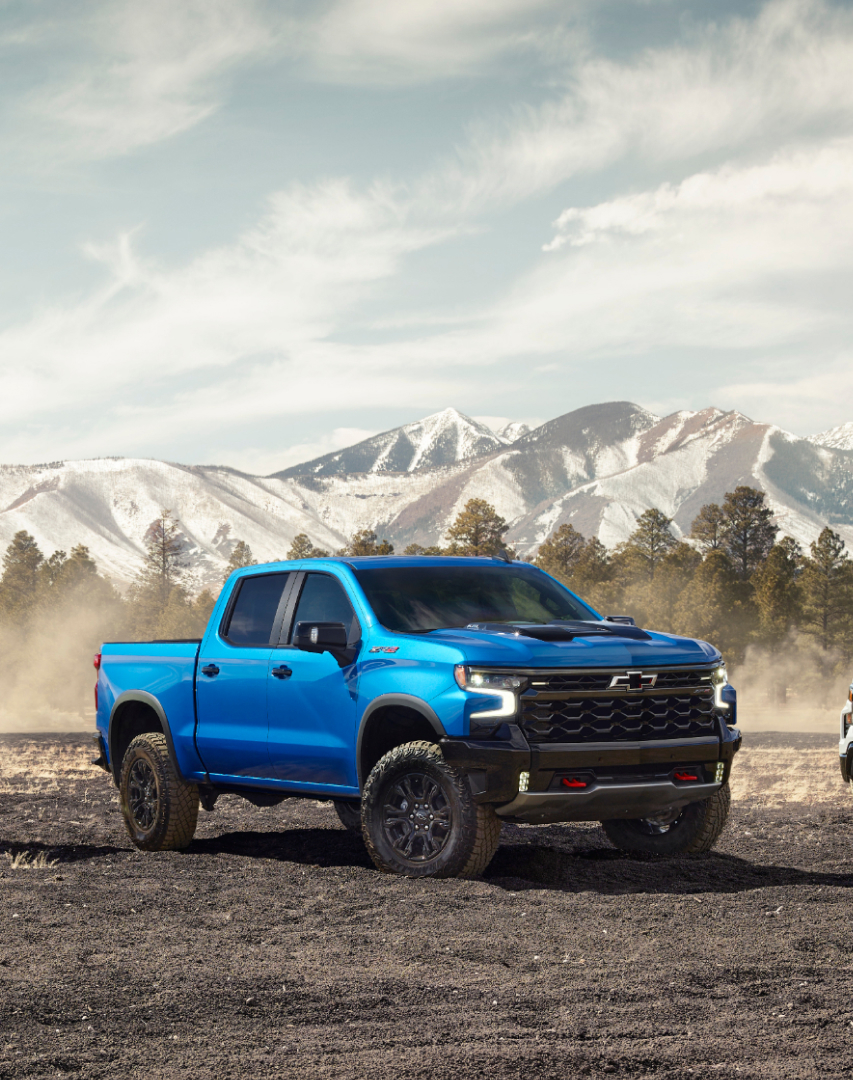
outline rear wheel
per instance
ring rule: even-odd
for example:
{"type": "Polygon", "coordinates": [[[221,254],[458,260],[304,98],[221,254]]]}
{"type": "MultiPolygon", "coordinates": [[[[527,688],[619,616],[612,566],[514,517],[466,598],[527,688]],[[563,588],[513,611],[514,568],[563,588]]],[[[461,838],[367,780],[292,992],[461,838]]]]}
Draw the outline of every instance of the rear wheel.
{"type": "Polygon", "coordinates": [[[349,832],[362,836],[361,806],[360,803],[340,800],[333,800],[333,804],[338,817],[341,823],[349,832]]]}
{"type": "Polygon", "coordinates": [[[491,861],[498,844],[501,824],[491,806],[476,804],[467,777],[444,761],[440,748],[430,743],[418,741],[399,746],[384,756],[371,771],[364,788],[363,805],[364,837],[371,857],[379,870],[411,877],[477,877],[491,861]]]}
{"type": "Polygon", "coordinates": [[[632,854],[654,854],[673,855],[705,852],[711,849],[723,831],[729,813],[731,797],[728,782],[707,799],[692,803],[683,808],[644,819],[602,821],[602,826],[609,840],[615,847],[632,854]]]}
{"type": "Polygon", "coordinates": [[[130,744],[123,758],[119,787],[121,807],[126,827],[132,841],[138,848],[149,851],[181,849],[188,846],[194,835],[198,816],[199,796],[197,785],[187,783],[180,778],[169,754],[165,736],[160,732],[138,735],[130,744]]]}

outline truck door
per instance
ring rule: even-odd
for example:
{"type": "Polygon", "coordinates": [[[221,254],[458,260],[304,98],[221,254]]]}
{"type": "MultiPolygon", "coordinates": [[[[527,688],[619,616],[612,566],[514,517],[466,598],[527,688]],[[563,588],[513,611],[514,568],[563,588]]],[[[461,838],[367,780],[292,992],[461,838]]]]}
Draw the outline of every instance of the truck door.
{"type": "Polygon", "coordinates": [[[270,777],[267,743],[267,692],[269,661],[274,633],[277,642],[290,580],[296,575],[271,573],[247,576],[239,580],[220,626],[206,643],[198,667],[196,689],[198,718],[197,733],[198,751],[212,779],[270,777]]]}
{"type": "Polygon", "coordinates": [[[357,788],[355,741],[356,701],[356,664],[342,669],[329,653],[316,654],[298,650],[290,644],[294,626],[300,621],[343,622],[350,630],[350,642],[360,638],[359,624],[341,583],[333,575],[307,572],[295,586],[298,591],[295,607],[292,596],[289,607],[293,614],[282,628],[284,641],[271,654],[268,699],[269,729],[269,755],[273,776],[282,780],[357,788]]]}

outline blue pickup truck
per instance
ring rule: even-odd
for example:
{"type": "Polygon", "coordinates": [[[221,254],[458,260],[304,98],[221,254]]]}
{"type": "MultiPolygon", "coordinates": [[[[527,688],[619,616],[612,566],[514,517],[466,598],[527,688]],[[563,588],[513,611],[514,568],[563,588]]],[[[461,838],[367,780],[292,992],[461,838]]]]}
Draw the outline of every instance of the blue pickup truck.
{"type": "Polygon", "coordinates": [[[503,558],[412,557],[314,558],[245,568],[229,577],[202,639],[104,644],[97,659],[97,759],[119,788],[122,813],[133,844],[144,850],[185,848],[194,836],[199,806],[211,811],[220,793],[237,794],[262,807],[300,796],[332,801],[344,825],[361,835],[378,869],[414,877],[477,876],[497,849],[501,823],[601,822],[610,841],[625,852],[674,854],[709,850],[724,827],[729,807],[729,771],[741,739],[736,724],[736,699],[719,652],[708,643],[642,630],[628,617],[602,617],[548,574],[528,564],[503,558]]]}

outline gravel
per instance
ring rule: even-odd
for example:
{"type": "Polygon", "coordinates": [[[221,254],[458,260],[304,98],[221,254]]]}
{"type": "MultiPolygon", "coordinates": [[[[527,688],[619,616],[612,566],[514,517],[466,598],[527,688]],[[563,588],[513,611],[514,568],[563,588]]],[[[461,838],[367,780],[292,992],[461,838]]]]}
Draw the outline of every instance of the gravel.
{"type": "MultiPolygon", "coordinates": [[[[84,764],[90,754],[86,737],[48,735],[0,739],[0,781],[0,1079],[24,1077],[360,1078],[559,1077],[835,1077],[849,1074],[853,1013],[849,919],[853,801],[839,782],[816,803],[770,808],[741,794],[718,849],[709,855],[675,859],[630,859],[611,849],[598,826],[504,827],[500,849],[482,881],[412,881],[378,874],[358,839],[343,830],[330,804],[295,800],[260,810],[233,796],[221,797],[213,814],[202,813],[196,838],[187,853],[140,853],[127,841],[110,778],[84,764]]],[[[776,736],[780,750],[798,748],[791,736],[776,736]]],[[[775,745],[765,733],[762,752],[775,745]]]]}

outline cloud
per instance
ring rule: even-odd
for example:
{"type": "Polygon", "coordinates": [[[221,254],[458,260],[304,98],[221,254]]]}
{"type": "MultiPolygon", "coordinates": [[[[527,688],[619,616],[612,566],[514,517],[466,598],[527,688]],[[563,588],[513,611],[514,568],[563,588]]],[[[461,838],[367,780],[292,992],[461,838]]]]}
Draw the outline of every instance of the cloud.
{"type": "MultiPolygon", "coordinates": [[[[83,301],[41,310],[30,321],[0,332],[0,355],[15,359],[0,370],[0,419],[18,426],[89,405],[98,412],[99,443],[155,438],[173,426],[188,434],[214,422],[233,424],[235,416],[269,416],[353,407],[424,392],[430,377],[410,378],[390,356],[370,363],[363,351],[329,340],[376,284],[397,274],[403,256],[446,238],[448,230],[409,224],[379,188],[362,194],[343,180],[311,187],[295,186],[271,198],[265,218],[231,245],[207,251],[180,268],[168,269],[136,253],[129,234],[112,245],[88,246],[88,254],[104,262],[107,282],[83,301]],[[386,365],[381,388],[367,377],[386,365]]],[[[87,434],[80,430],[71,441],[85,450],[87,434]]]]}
{"type": "Polygon", "coordinates": [[[242,450],[228,453],[228,465],[252,475],[265,476],[350,446],[376,435],[377,430],[354,427],[337,427],[330,432],[323,434],[315,440],[298,443],[282,449],[271,449],[267,447],[247,447],[242,450]]]}
{"type": "Polygon", "coordinates": [[[591,55],[566,67],[564,89],[538,106],[518,105],[504,119],[482,121],[470,128],[468,141],[423,182],[420,196],[438,206],[466,207],[470,213],[529,198],[579,174],[598,171],[632,155],[648,166],[688,161],[703,155],[747,151],[804,133],[820,124],[833,124],[837,134],[853,130],[853,11],[816,0],[778,0],[766,4],[755,20],[736,19],[695,29],[691,41],[645,51],[625,62],[591,55]]]}
{"type": "Polygon", "coordinates": [[[304,29],[304,49],[317,76],[330,82],[386,84],[404,84],[462,76],[469,77],[494,64],[496,59],[509,51],[534,50],[539,53],[554,39],[554,16],[565,18],[588,6],[581,0],[565,5],[553,0],[401,0],[340,0],[304,29]]]}
{"type": "MultiPolygon", "coordinates": [[[[853,271],[853,82],[853,13],[815,2],[785,0],[767,5],[756,19],[696,30],[692,40],[624,62],[588,58],[546,106],[514,109],[505,124],[479,126],[452,162],[439,165],[420,182],[357,184],[345,178],[292,185],[270,197],[263,218],[232,241],[170,267],[145,253],[143,229],[85,249],[103,268],[104,284],[83,298],[49,305],[0,334],[0,418],[8,432],[4,454],[30,458],[156,447],[266,420],[347,410],[351,415],[388,406],[425,412],[470,399],[498,412],[526,382],[548,374],[548,393],[556,397],[602,367],[601,358],[660,357],[666,350],[717,355],[721,360],[759,355],[770,365],[784,349],[808,357],[816,379],[830,371],[851,331],[847,297],[832,301],[853,271]],[[523,236],[530,249],[546,245],[532,268],[507,272],[488,300],[472,300],[465,279],[445,310],[422,310],[411,256],[473,232],[478,219],[504,202],[522,202],[583,169],[596,170],[621,192],[592,206],[570,204],[555,222],[555,234],[523,236]],[[657,178],[644,189],[625,192],[625,175],[604,168],[632,154],[657,178]],[[723,161],[693,165],[695,157],[713,152],[723,161]],[[840,135],[829,143],[820,133],[828,123],[840,135]]],[[[119,154],[195,121],[218,102],[223,74],[243,58],[265,54],[268,8],[210,2],[198,9],[201,32],[183,21],[195,5],[110,5],[109,42],[127,41],[124,58],[57,99],[57,119],[94,148],[119,154]],[[146,21],[155,9],[175,31],[173,44],[160,56],[161,26],[146,21]],[[95,106],[113,94],[117,109],[101,114],[95,106]]],[[[480,1],[458,8],[343,2],[321,8],[314,49],[352,48],[339,69],[353,80],[371,55],[389,70],[420,47],[424,78],[447,25],[476,37],[491,18],[480,1]],[[388,16],[387,29],[373,36],[339,30],[361,14],[369,27],[388,16]]],[[[714,369],[709,398],[743,391],[749,409],[772,379],[735,380],[714,369]]],[[[508,0],[489,9],[508,35],[522,7],[508,0]]],[[[335,436],[299,437],[299,457],[333,448],[335,436]]],[[[263,446],[243,456],[244,467],[266,469],[263,446]]],[[[699,393],[712,380],[704,360],[690,383],[699,393]]],[[[820,385],[786,369],[790,385],[838,386],[829,375],[820,385]]],[[[815,430],[838,421],[835,414],[808,421],[815,430]]],[[[818,393],[802,397],[817,410],[818,393]]],[[[309,49],[304,36],[289,49],[309,49]]],[[[289,451],[275,452],[276,469],[289,451]]]]}
{"type": "Polygon", "coordinates": [[[185,132],[211,114],[222,103],[223,78],[239,63],[268,55],[272,46],[271,29],[254,0],[181,0],[181,4],[168,0],[109,0],[64,17],[54,16],[53,37],[73,41],[77,47],[62,50],[61,74],[24,99],[30,123],[40,129],[43,139],[51,131],[54,155],[101,158],[124,154],[185,132]]]}

